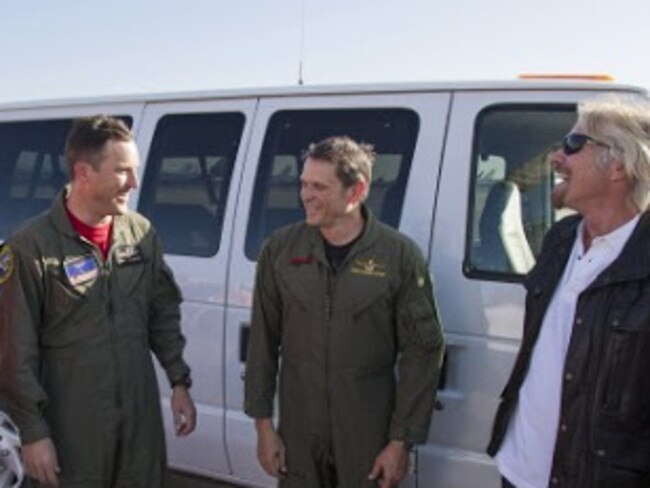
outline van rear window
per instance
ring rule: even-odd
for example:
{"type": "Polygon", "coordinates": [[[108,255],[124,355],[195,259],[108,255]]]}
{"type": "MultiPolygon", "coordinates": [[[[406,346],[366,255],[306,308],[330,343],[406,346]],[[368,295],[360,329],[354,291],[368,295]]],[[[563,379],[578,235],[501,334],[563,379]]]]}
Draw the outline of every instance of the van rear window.
{"type": "Polygon", "coordinates": [[[138,210],[152,221],[162,240],[167,253],[182,255],[207,257],[216,254],[219,248],[225,209],[233,167],[241,139],[245,118],[242,113],[220,113],[174,114],[162,117],[157,125],[146,166],[138,210]]]}
{"type": "MultiPolygon", "coordinates": [[[[61,190],[68,180],[64,151],[66,138],[73,121],[72,117],[65,119],[39,120],[8,122],[0,122],[0,197],[0,239],[7,237],[19,227],[25,220],[49,208],[53,199],[61,190]]],[[[133,120],[129,117],[120,116],[130,127],[133,120]]]]}
{"type": "Polygon", "coordinates": [[[276,112],[271,118],[265,135],[256,178],[246,239],[246,257],[256,261],[263,240],[274,231],[286,225],[302,220],[304,215],[300,199],[300,175],[302,171],[302,156],[310,144],[330,136],[347,135],[360,142],[373,144],[377,156],[373,170],[373,179],[367,204],[379,219],[394,227],[398,227],[400,219],[405,190],[419,129],[419,117],[414,111],[406,109],[376,109],[289,110],[276,112]]]}

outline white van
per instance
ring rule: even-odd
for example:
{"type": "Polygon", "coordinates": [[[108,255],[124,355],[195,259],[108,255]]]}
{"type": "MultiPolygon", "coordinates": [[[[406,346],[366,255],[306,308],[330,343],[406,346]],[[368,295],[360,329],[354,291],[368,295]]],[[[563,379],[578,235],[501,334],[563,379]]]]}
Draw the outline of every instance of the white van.
{"type": "Polygon", "coordinates": [[[6,238],[25,218],[46,209],[66,180],[63,146],[72,118],[101,112],[124,118],[134,129],[142,159],[140,186],[132,197],[131,206],[150,218],[158,230],[184,296],[182,329],[188,340],[186,354],[193,371],[193,394],[199,413],[197,432],[186,438],[175,438],[169,412],[169,387],[160,375],[170,462],[175,469],[248,486],[275,486],[256,463],[253,422],[243,413],[243,379],[255,264],[262,240],[276,228],[303,218],[298,192],[301,155],[309,143],[341,133],[375,145],[378,156],[368,204],[381,219],[414,238],[429,261],[448,344],[439,393],[440,410],[435,413],[427,444],[418,448],[416,470],[401,486],[468,488],[499,486],[499,478],[491,460],[484,453],[498,399],[512,366],[521,336],[524,292],[521,281],[534,262],[546,231],[560,216],[549,203],[554,177],[547,156],[574,122],[576,101],[606,91],[644,93],[641,89],[598,82],[517,80],[511,82],[318,87],[192,93],[0,105],[0,239],[6,238]]]}

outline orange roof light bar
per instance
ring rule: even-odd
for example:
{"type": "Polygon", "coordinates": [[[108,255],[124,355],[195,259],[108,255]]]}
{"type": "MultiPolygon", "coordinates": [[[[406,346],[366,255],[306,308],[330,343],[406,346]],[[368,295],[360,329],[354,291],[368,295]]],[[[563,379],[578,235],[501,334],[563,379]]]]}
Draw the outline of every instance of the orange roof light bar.
{"type": "Polygon", "coordinates": [[[594,81],[601,81],[614,82],[614,77],[607,74],[521,74],[518,79],[541,80],[550,80],[554,79],[559,80],[571,80],[594,81]]]}

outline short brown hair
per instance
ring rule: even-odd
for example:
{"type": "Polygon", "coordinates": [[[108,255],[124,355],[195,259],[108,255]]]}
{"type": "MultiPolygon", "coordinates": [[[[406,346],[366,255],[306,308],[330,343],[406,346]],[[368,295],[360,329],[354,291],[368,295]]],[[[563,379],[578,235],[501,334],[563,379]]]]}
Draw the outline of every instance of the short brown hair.
{"type": "Polygon", "coordinates": [[[359,181],[363,179],[369,186],[372,179],[372,168],[375,158],[375,153],[372,145],[362,143],[358,143],[348,136],[334,136],[325,139],[317,143],[310,145],[304,156],[304,160],[309,158],[316,160],[326,161],[335,165],[337,176],[345,188],[349,188],[359,181]]]}
{"type": "Polygon", "coordinates": [[[83,160],[91,164],[97,170],[101,161],[101,153],[107,141],[112,140],[123,142],[133,141],[133,136],[127,125],[120,119],[104,115],[80,118],[75,120],[66,140],[65,152],[68,169],[71,179],[73,173],[71,168],[78,162],[83,160]]]}

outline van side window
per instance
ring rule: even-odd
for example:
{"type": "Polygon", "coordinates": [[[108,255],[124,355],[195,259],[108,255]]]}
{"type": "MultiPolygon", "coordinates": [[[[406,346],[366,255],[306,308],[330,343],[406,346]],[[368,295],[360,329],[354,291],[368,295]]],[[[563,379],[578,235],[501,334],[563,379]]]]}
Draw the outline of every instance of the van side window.
{"type": "MultiPolygon", "coordinates": [[[[61,119],[29,121],[0,122],[0,187],[0,240],[7,237],[13,232],[26,220],[48,209],[52,201],[56,197],[68,180],[68,175],[64,152],[66,138],[71,126],[73,118],[61,119]]],[[[129,126],[133,123],[130,117],[120,116],[129,126]]]]}
{"type": "Polygon", "coordinates": [[[219,249],[224,214],[233,167],[241,140],[245,119],[243,113],[225,113],[176,114],[163,116],[157,125],[146,164],[138,210],[149,218],[156,228],[163,242],[166,252],[173,254],[207,257],[215,254],[219,249]]]}
{"type": "Polygon", "coordinates": [[[553,209],[551,201],[554,178],[550,155],[557,149],[563,136],[568,133],[575,120],[575,106],[497,105],[483,110],[476,119],[472,161],[473,175],[470,197],[466,255],[464,270],[469,277],[507,281],[519,281],[532,267],[541,248],[544,236],[551,225],[567,213],[553,209]]]}
{"type": "Polygon", "coordinates": [[[419,117],[414,111],[406,109],[324,109],[320,110],[292,110],[276,112],[271,118],[265,136],[256,178],[246,239],[246,256],[252,260],[256,259],[263,240],[275,230],[303,219],[304,215],[300,199],[300,175],[302,171],[302,156],[310,144],[330,136],[347,135],[358,141],[373,144],[377,156],[373,170],[373,179],[367,203],[378,218],[393,227],[398,226],[412,158],[419,129],[419,117]]]}

